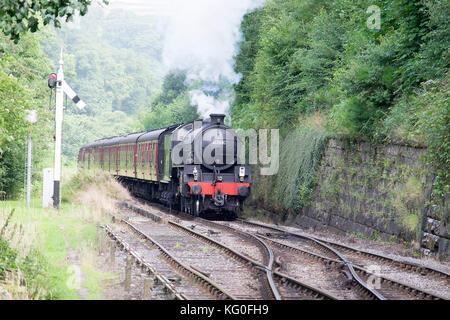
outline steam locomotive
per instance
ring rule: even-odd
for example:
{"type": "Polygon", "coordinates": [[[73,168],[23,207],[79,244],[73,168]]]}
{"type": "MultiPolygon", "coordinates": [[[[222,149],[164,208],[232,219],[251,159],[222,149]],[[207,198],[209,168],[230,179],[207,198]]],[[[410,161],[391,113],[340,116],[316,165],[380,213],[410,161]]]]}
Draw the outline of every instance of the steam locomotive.
{"type": "Polygon", "coordinates": [[[223,218],[235,218],[243,202],[250,195],[251,175],[249,166],[239,164],[239,155],[241,142],[233,130],[224,124],[225,114],[211,114],[208,119],[173,125],[159,129],[102,139],[85,145],[79,150],[78,161],[79,168],[90,170],[100,170],[108,172],[116,177],[136,196],[152,201],[159,201],[166,205],[197,216],[207,213],[212,213],[223,218]]]}

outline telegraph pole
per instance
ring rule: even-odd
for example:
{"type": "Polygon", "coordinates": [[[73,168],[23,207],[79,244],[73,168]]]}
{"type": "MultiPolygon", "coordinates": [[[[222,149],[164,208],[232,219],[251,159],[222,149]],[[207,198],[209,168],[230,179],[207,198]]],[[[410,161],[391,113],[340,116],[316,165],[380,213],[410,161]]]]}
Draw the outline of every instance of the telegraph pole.
{"type": "Polygon", "coordinates": [[[55,120],[55,144],[54,167],[54,177],[53,202],[54,208],[59,209],[60,205],[60,191],[61,169],[61,144],[62,134],[63,112],[63,98],[64,94],[63,87],[64,78],[63,65],[62,48],[61,50],[56,85],[56,97],[55,120]]]}

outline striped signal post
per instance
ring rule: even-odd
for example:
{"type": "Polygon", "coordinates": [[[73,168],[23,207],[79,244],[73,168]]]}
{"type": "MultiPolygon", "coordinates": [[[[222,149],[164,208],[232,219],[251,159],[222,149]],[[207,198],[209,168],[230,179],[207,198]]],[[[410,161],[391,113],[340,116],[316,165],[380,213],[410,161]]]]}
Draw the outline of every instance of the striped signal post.
{"type": "MultiPolygon", "coordinates": [[[[70,87],[64,80],[62,48],[61,50],[59,64],[59,68],[56,77],[55,89],[56,93],[55,123],[55,146],[54,169],[54,179],[53,200],[53,204],[55,208],[59,209],[60,205],[60,191],[61,169],[61,153],[62,135],[63,113],[63,104],[64,92],[74,102],[79,109],[83,109],[86,105],[70,87]]],[[[49,87],[52,80],[55,77],[51,75],[49,79],[49,87]]]]}

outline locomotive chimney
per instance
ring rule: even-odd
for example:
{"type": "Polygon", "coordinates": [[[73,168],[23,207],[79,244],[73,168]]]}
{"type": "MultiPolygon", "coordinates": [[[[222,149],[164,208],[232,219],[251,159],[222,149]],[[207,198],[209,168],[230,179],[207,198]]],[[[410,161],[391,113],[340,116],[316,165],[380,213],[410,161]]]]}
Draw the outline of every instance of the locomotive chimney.
{"type": "Polygon", "coordinates": [[[219,124],[223,125],[224,124],[224,120],[225,116],[224,114],[210,114],[211,122],[213,124],[219,124]]]}

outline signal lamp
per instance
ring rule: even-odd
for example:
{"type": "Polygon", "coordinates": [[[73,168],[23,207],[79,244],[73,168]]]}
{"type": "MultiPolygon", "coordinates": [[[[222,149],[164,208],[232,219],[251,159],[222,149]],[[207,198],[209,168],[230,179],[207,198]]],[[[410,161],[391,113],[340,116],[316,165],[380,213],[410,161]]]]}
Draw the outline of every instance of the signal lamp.
{"type": "Polygon", "coordinates": [[[49,76],[48,80],[48,84],[49,88],[54,89],[56,87],[57,79],[57,74],[55,73],[51,73],[49,76]]]}

